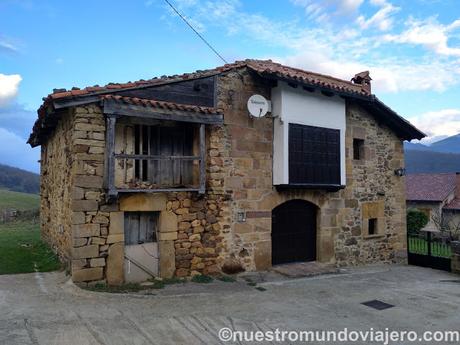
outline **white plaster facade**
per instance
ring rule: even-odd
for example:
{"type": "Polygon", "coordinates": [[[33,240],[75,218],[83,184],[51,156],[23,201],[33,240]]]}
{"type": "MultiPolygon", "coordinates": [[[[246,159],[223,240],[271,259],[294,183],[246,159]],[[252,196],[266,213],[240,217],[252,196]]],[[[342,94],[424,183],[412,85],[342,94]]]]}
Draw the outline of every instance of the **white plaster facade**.
{"type": "Polygon", "coordinates": [[[328,97],[318,92],[314,92],[310,93],[302,89],[294,88],[283,82],[279,82],[277,87],[273,88],[271,93],[272,109],[272,116],[274,116],[273,179],[273,184],[278,185],[289,184],[289,164],[288,160],[289,154],[289,123],[328,128],[340,130],[340,147],[341,185],[345,185],[346,181],[345,156],[345,143],[346,117],[345,100],[337,96],[328,97]]]}

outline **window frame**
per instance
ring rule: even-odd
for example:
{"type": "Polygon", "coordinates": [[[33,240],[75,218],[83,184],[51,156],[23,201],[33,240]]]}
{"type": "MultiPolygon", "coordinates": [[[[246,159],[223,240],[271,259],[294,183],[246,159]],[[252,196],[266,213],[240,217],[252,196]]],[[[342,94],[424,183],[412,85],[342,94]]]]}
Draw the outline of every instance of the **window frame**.
{"type": "Polygon", "coordinates": [[[352,151],[354,161],[361,161],[365,160],[365,152],[364,150],[365,140],[360,138],[353,138],[353,153],[352,151]]]}

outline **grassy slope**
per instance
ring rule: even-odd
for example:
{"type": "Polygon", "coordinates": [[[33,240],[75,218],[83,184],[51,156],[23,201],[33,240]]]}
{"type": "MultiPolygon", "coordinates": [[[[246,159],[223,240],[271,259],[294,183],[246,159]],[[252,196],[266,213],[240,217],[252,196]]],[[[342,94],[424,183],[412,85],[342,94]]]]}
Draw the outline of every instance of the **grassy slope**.
{"type": "Polygon", "coordinates": [[[36,194],[32,194],[2,190],[0,188],[0,209],[11,208],[19,210],[30,210],[39,208],[39,203],[40,197],[36,194]]]}
{"type": "MultiPolygon", "coordinates": [[[[39,224],[31,219],[29,220],[21,220],[5,223],[0,223],[0,274],[27,273],[37,270],[42,272],[55,270],[60,268],[60,264],[56,256],[47,245],[40,240],[40,235],[39,224]]],[[[4,190],[0,190],[0,209],[11,208],[18,210],[33,210],[39,208],[39,196],[35,194],[29,194],[4,190]]]]}
{"type": "Polygon", "coordinates": [[[60,268],[60,264],[56,256],[47,245],[40,240],[40,236],[39,225],[31,221],[19,221],[15,222],[0,224],[0,251],[1,255],[0,266],[0,274],[25,273],[37,271],[43,272],[55,270],[60,268]]]}

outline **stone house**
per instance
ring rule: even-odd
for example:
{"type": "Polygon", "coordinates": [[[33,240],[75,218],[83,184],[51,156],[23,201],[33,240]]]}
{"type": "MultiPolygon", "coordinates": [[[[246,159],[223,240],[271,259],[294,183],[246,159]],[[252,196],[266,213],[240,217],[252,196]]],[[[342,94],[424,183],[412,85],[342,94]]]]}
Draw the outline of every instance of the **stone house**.
{"type": "Polygon", "coordinates": [[[152,275],[166,277],[248,270],[263,270],[277,264],[301,261],[315,261],[341,266],[405,260],[405,179],[399,172],[404,166],[403,140],[421,139],[423,134],[371,94],[371,79],[368,72],[359,73],[350,81],[288,67],[271,61],[245,60],[204,71],[121,84],[57,90],[45,98],[29,140],[31,146],[41,146],[41,234],[68,264],[75,282],[107,281],[110,285],[142,280],[152,275]],[[271,102],[271,110],[266,117],[256,118],[248,114],[247,101],[254,94],[261,95],[271,102]]]}
{"type": "Polygon", "coordinates": [[[438,228],[441,223],[447,222],[449,226],[453,229],[460,226],[460,173],[456,173],[431,173],[411,174],[406,177],[406,204],[407,208],[414,208],[420,210],[425,213],[430,221],[426,228],[438,228]]]}

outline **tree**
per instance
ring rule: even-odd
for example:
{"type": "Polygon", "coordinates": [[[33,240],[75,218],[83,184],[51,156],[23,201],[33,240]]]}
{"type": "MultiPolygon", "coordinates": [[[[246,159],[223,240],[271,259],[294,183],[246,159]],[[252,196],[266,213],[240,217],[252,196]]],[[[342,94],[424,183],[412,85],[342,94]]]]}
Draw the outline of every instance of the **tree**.
{"type": "Polygon", "coordinates": [[[432,213],[431,219],[436,228],[445,236],[452,240],[458,240],[460,233],[460,218],[455,216],[455,214],[451,212],[444,212],[438,209],[432,213]]]}
{"type": "Polygon", "coordinates": [[[427,224],[429,220],[427,215],[423,212],[417,209],[409,209],[407,212],[407,230],[409,234],[418,234],[421,229],[427,224]]]}

